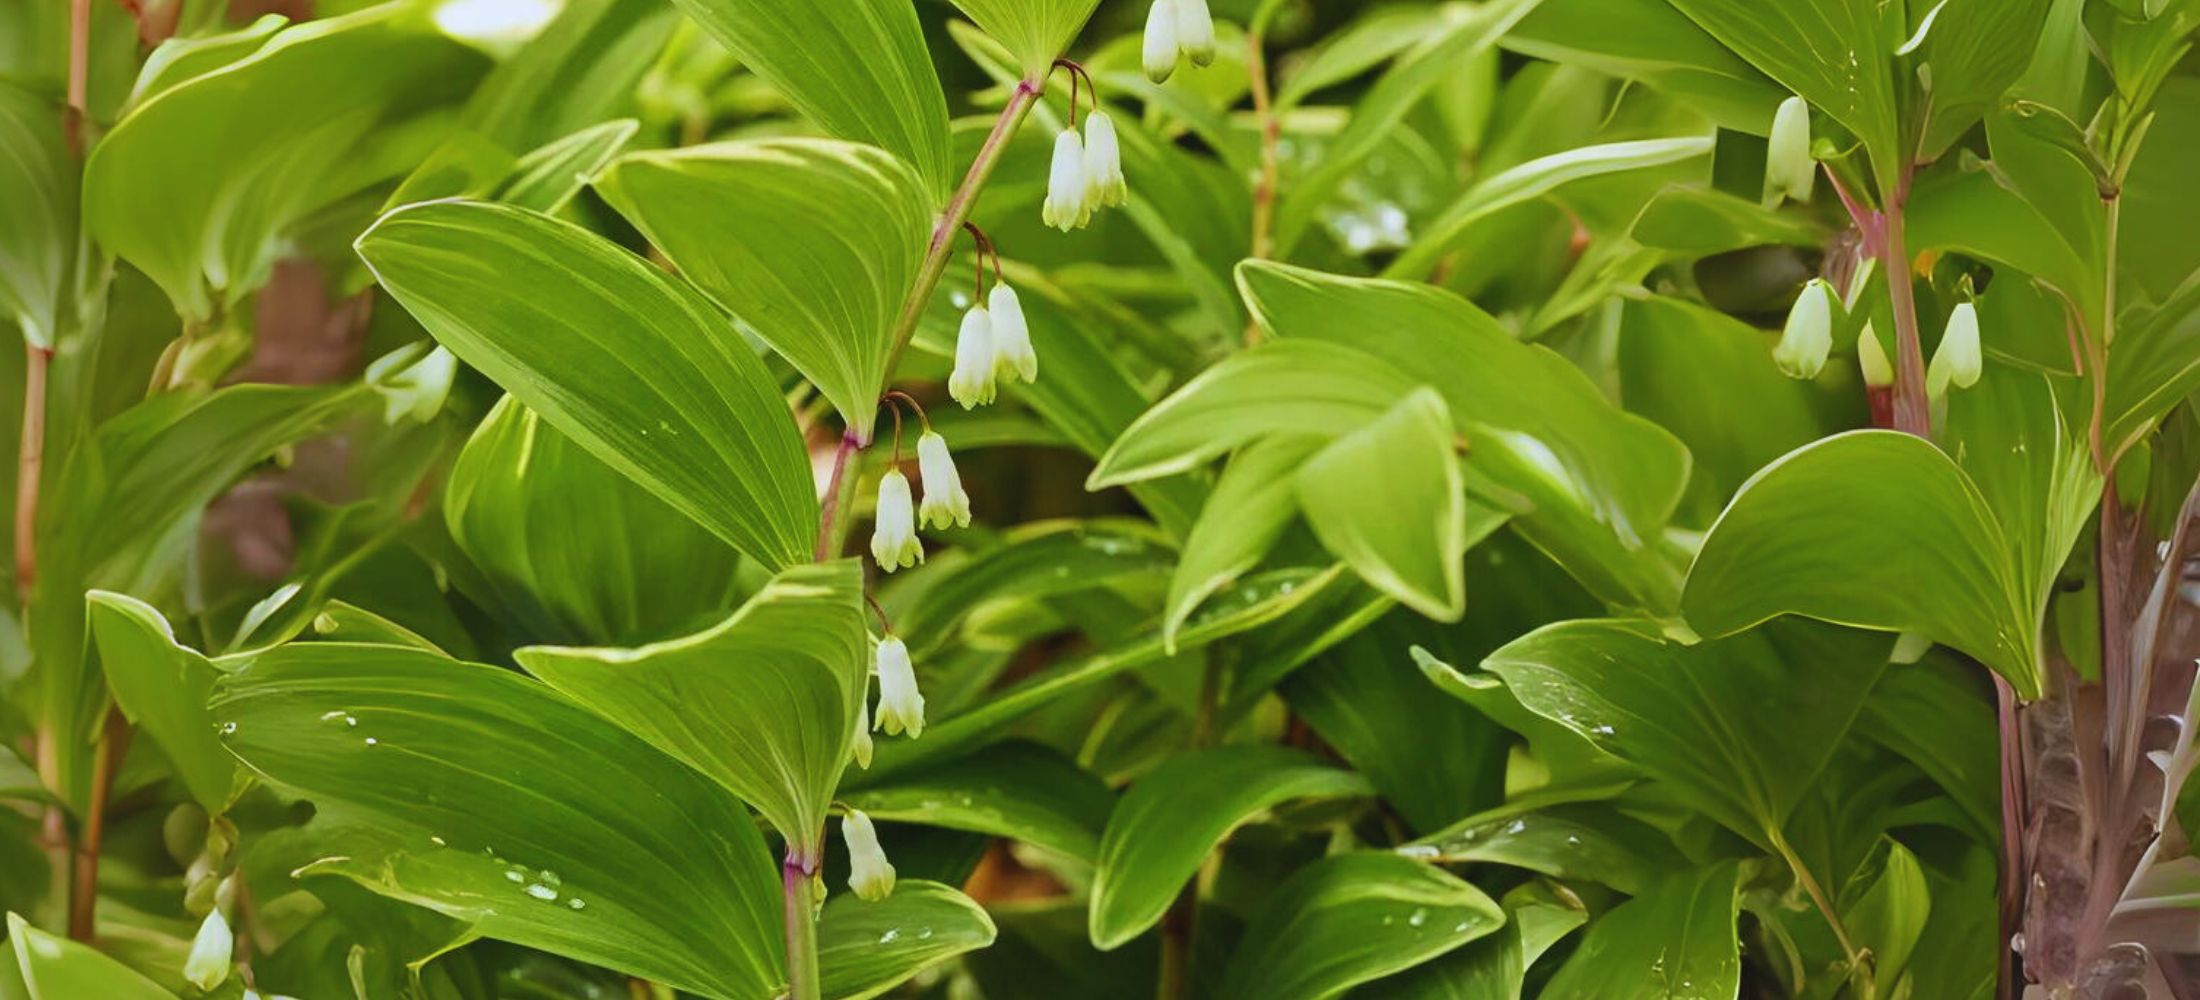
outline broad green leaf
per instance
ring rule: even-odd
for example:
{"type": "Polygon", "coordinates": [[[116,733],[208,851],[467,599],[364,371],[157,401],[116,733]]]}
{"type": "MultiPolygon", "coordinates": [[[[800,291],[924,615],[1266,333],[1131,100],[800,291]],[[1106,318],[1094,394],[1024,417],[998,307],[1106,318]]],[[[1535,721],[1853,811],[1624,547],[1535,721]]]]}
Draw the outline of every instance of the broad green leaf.
{"type": "Polygon", "coordinates": [[[513,175],[505,180],[495,199],[531,211],[555,213],[596,176],[637,132],[640,123],[632,119],[623,119],[597,124],[557,139],[518,158],[513,175]]]}
{"type": "Polygon", "coordinates": [[[85,226],[103,245],[153,278],[188,319],[205,319],[261,285],[282,247],[279,237],[310,212],[387,176],[381,170],[410,164],[366,153],[377,144],[408,141],[406,122],[428,107],[461,96],[486,67],[481,57],[435,30],[423,5],[387,4],[284,28],[248,57],[169,88],[134,108],[95,146],[84,167],[85,226]]]}
{"type": "Polygon", "coordinates": [[[1467,546],[1503,523],[1505,514],[1467,502],[1450,415],[1441,394],[1422,386],[1368,425],[1335,439],[1310,458],[1296,473],[1294,492],[1320,542],[1371,585],[1431,618],[1455,622],[1465,610],[1464,557],[1467,546]]]}
{"type": "Polygon", "coordinates": [[[101,668],[118,706],[130,721],[155,742],[199,805],[212,815],[224,812],[232,796],[237,771],[234,759],[222,748],[205,705],[220,671],[202,654],[177,642],[169,622],[153,607],[127,595],[95,590],[89,594],[89,629],[98,651],[101,668]]]}
{"type": "Polygon", "coordinates": [[[1628,893],[1639,892],[1681,861],[1667,845],[1664,834],[1604,803],[1559,804],[1537,807],[1532,801],[1511,803],[1470,816],[1399,851],[1403,854],[1440,863],[1492,863],[1530,870],[1555,879],[1594,881],[1628,893]]]}
{"type": "Polygon", "coordinates": [[[1354,109],[1347,125],[1324,149],[1320,163],[1287,188],[1276,211],[1275,236],[1278,255],[1287,255],[1312,226],[1317,214],[1427,94],[1462,62],[1489,48],[1542,0],[1500,0],[1477,7],[1445,11],[1445,23],[1377,79],[1354,109]]]}
{"type": "MultiPolygon", "coordinates": [[[[12,962],[28,992],[25,1000],[79,1000],[96,997],[102,1000],[173,1000],[173,995],[122,963],[87,945],[48,933],[33,926],[15,912],[7,913],[8,938],[12,948],[12,962]]],[[[0,976],[12,976],[14,972],[3,972],[0,976]]]]}
{"type": "Polygon", "coordinates": [[[1044,80],[1051,71],[1053,61],[1063,54],[1090,17],[1099,0],[952,0],[955,4],[981,28],[1008,49],[1020,66],[1025,79],[1044,80]]]}
{"type": "Polygon", "coordinates": [[[884,993],[938,962],[992,945],[997,933],[992,920],[981,906],[949,886],[923,880],[900,880],[888,898],[874,904],[847,893],[836,893],[823,908],[817,931],[822,995],[829,1000],[864,1000],[884,993]]]}
{"type": "Polygon", "coordinates": [[[860,563],[845,560],[785,570],[721,624],[694,635],[633,649],[530,646],[513,654],[522,667],[583,705],[714,780],[750,804],[778,829],[791,847],[817,844],[841,772],[850,761],[859,709],[866,695],[870,648],[864,620],[860,563]]]}
{"type": "Polygon", "coordinates": [[[1998,183],[1993,175],[1983,170],[1968,173],[1941,171],[1924,174],[1906,206],[1906,222],[1910,244],[1916,251],[1955,250],[2022,271],[2082,301],[2089,300],[2092,268],[2044,215],[2014,192],[1998,183]]]}
{"type": "Polygon", "coordinates": [[[533,680],[512,672],[402,647],[309,642],[278,647],[218,684],[211,707],[229,750],[262,778],[314,802],[319,820],[348,828],[346,850],[306,869],[345,876],[380,894],[442,912],[486,937],[507,940],[725,1000],[767,1000],[784,988],[777,869],[747,811],[704,777],[533,680]]]}
{"type": "Polygon", "coordinates": [[[1769,129],[1774,110],[1788,93],[1712,37],[1665,0],[1544,0],[1503,38],[1502,46],[1531,56],[1636,80],[1701,110],[1724,128],[1762,134],[1769,129]]]}
{"type": "Polygon", "coordinates": [[[1807,622],[1772,622],[1739,636],[1686,646],[1661,638],[1654,627],[1637,621],[1591,620],[1551,625],[1504,646],[1483,663],[1529,710],[1565,726],[1610,754],[1653,775],[1721,824],[1765,847],[1778,849],[1785,819],[1843,740],[1887,661],[1886,637],[1807,622]]]}
{"type": "Polygon", "coordinates": [[[2103,444],[2113,454],[2121,453],[2151,433],[2169,411],[2200,385],[2200,354],[2190,347],[2200,335],[2200,282],[2189,282],[2139,321],[2121,324],[2109,357],[2103,444]]]}
{"type": "Polygon", "coordinates": [[[1854,900],[1843,904],[1843,919],[1860,947],[1868,949],[1873,957],[1875,978],[1890,983],[1899,982],[1911,962],[1933,906],[1925,874],[1916,856],[1892,838],[1883,838],[1881,850],[1875,854],[1869,874],[1860,874],[1856,883],[1864,886],[1854,900]]]}
{"type": "Polygon", "coordinates": [[[1521,1000],[1527,971],[1553,945],[1589,920],[1584,903],[1567,890],[1541,882],[1528,882],[1507,893],[1502,900],[1506,924],[1497,931],[1408,972],[1368,986],[1355,995],[1392,1000],[1521,1000]]]}
{"type": "Polygon", "coordinates": [[[186,37],[171,37],[163,41],[148,54],[132,88],[129,104],[139,105],[175,85],[241,60],[260,48],[269,37],[291,23],[291,19],[279,14],[267,14],[259,17],[250,24],[232,31],[186,37]]]}
{"type": "Polygon", "coordinates": [[[1314,1000],[1337,996],[1357,985],[1409,968],[1497,930],[1506,920],[1505,912],[1478,888],[1440,868],[1385,853],[1359,852],[1329,857],[1302,868],[1269,896],[1247,927],[1243,945],[1232,955],[1219,996],[1249,1000],[1314,1000]]]}
{"type": "Polygon", "coordinates": [[[1727,861],[1694,871],[1677,873],[1595,921],[1580,947],[1543,990],[1547,997],[1595,997],[1601,1000],[1672,1000],[1676,998],[1731,998],[1740,994],[1741,970],[1736,924],[1738,913],[1738,863],[1727,861]]]}
{"type": "Polygon", "coordinates": [[[444,202],[406,207],[384,217],[357,242],[358,250],[385,288],[445,345],[595,456],[770,569],[808,559],[817,530],[817,504],[807,458],[786,405],[760,359],[700,295],[602,238],[573,225],[507,206],[475,202],[444,202]]]}
{"type": "Polygon", "coordinates": [[[1431,30],[1443,26],[1442,14],[1434,8],[1380,7],[1368,10],[1350,24],[1328,36],[1294,68],[1277,89],[1274,105],[1281,114],[1295,107],[1316,92],[1347,81],[1400,54],[1428,37],[1431,30]]]}
{"type": "Polygon", "coordinates": [[[1298,508],[1293,474],[1320,445],[1319,437],[1275,435],[1250,442],[1231,458],[1187,537],[1171,578],[1162,628],[1165,641],[1172,644],[1179,629],[1201,603],[1257,565],[1293,520],[1298,508]]]}
{"type": "Polygon", "coordinates": [[[1131,424],[1100,459],[1087,482],[1088,489],[1099,489],[1187,471],[1254,439],[1277,433],[1331,438],[1363,425],[1384,413],[1413,386],[1413,380],[1378,356],[1341,345],[1306,338],[1268,343],[1231,355],[1209,367],[1131,424]]]}
{"type": "Polygon", "coordinates": [[[1907,60],[1898,59],[1896,64],[1919,59],[1930,69],[1930,86],[1923,91],[1929,103],[1924,113],[1925,129],[1918,151],[1919,160],[1937,159],[1951,144],[1995,106],[2031,64],[2052,0],[1948,0],[1937,7],[1922,47],[1907,60]]]}
{"type": "Polygon", "coordinates": [[[0,231],[0,316],[15,322],[30,345],[50,349],[54,346],[69,266],[77,247],[78,173],[63,142],[60,110],[32,93],[0,81],[0,148],[9,152],[0,158],[0,217],[10,220],[0,231]]]}
{"type": "Polygon", "coordinates": [[[767,342],[821,389],[859,438],[869,441],[888,372],[894,326],[924,258],[933,218],[923,181],[907,165],[876,148],[823,140],[766,140],[724,143],[626,156],[609,169],[598,187],[680,270],[734,316],[737,324],[767,342]]]}
{"type": "Polygon", "coordinates": [[[721,540],[594,457],[508,395],[494,406],[454,461],[445,489],[443,513],[452,541],[478,567],[486,593],[470,594],[501,615],[528,641],[585,644],[639,643],[684,634],[719,616],[733,599],[739,556],[721,540]]]}
{"type": "Polygon", "coordinates": [[[1058,597],[1098,587],[1134,585],[1141,579],[1151,579],[1167,568],[1170,551],[1149,524],[1125,519],[1048,522],[1025,524],[1004,535],[998,544],[957,560],[938,559],[905,573],[905,583],[884,597],[899,633],[921,654],[974,638],[965,623],[995,604],[1058,597]]]}
{"type": "Polygon", "coordinates": [[[1935,781],[1974,824],[1974,833],[1985,839],[2000,827],[1997,721],[1982,678],[1960,658],[1932,656],[1917,664],[1889,666],[1866,704],[1861,732],[1909,760],[1935,781]]]}
{"type": "Polygon", "coordinates": [[[1536,159],[1478,181],[1467,189],[1431,223],[1421,228],[1412,245],[1394,258],[1384,271],[1385,277],[1404,278],[1423,276],[1460,243],[1460,239],[1475,223],[1505,209],[1551,193],[1568,184],[1605,175],[1668,165],[1708,156],[1714,146],[1712,138],[1693,136],[1583,146],[1536,159]]]}
{"type": "Polygon", "coordinates": [[[1682,605],[1691,625],[1707,636],[1732,634],[1780,614],[1791,613],[1861,627],[1917,633],[1970,654],[2006,677],[2027,699],[2040,693],[2038,624],[2010,561],[2012,544],[1977,485],[1938,448],[1913,436],[1887,431],[1856,431],[1825,439],[1786,455],[1747,482],[1710,530],[1689,575],[1682,605]]]}
{"type": "Polygon", "coordinates": [[[1803,247],[1821,246],[1827,237],[1826,229],[1811,218],[1767,208],[1759,202],[1714,189],[1675,184],[1659,192],[1641,208],[1628,235],[1645,246],[1697,256],[1707,256],[1751,247],[1776,244],[1803,247]]]}
{"type": "Polygon", "coordinates": [[[463,122],[500,147],[515,153],[588,131],[632,111],[636,87],[650,66],[659,59],[682,19],[661,0],[569,0],[557,10],[557,15],[517,52],[500,62],[471,94],[462,113],[463,122]]]}
{"type": "Polygon", "coordinates": [[[1102,838],[1090,903],[1089,934],[1093,944],[1104,951],[1119,947],[1157,923],[1205,858],[1235,827],[1280,804],[1294,799],[1346,797],[1369,794],[1369,785],[1356,774],[1330,767],[1299,751],[1270,745],[1245,745],[1193,751],[1173,756],[1132,785],[1116,806],[1102,838]]]}
{"type": "Polygon", "coordinates": [[[1088,863],[1097,856],[1100,838],[1114,804],[1114,795],[1099,778],[1056,752],[1036,743],[1013,742],[949,763],[842,796],[846,803],[878,819],[937,826],[1010,838],[1045,847],[1088,863]]]}
{"type": "Polygon", "coordinates": [[[1834,118],[1863,141],[1870,154],[1883,191],[1892,192],[1896,170],[1905,166],[1912,150],[1901,141],[1902,125],[1893,69],[1893,50],[1900,45],[1910,25],[1897,23],[1902,8],[1842,0],[1795,0],[1770,6],[1752,0],[1669,0],[1715,38],[1820,112],[1834,118]]]}
{"type": "Polygon", "coordinates": [[[805,116],[831,136],[880,147],[912,164],[935,196],[944,194],[949,182],[950,143],[946,102],[913,5],[903,0],[815,0],[798,4],[776,0],[675,0],[675,5],[738,56],[742,64],[772,84],[805,116]]]}

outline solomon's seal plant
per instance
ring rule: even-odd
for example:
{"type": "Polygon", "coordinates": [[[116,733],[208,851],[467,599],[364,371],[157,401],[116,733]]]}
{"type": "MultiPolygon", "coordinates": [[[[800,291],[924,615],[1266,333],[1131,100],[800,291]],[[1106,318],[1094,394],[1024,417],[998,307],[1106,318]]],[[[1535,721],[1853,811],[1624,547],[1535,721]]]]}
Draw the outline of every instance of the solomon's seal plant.
{"type": "Polygon", "coordinates": [[[23,344],[0,355],[12,514],[0,587],[0,999],[857,1000],[864,998],[2117,1000],[2200,996],[2197,518],[2200,514],[2199,0],[365,0],[256,6],[174,0],[0,0],[0,320],[23,344]]]}

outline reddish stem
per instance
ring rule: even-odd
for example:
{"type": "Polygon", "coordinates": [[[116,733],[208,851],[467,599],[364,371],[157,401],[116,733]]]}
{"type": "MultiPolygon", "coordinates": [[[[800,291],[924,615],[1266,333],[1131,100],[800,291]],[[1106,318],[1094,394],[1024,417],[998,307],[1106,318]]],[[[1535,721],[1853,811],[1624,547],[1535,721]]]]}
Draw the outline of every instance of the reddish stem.
{"type": "Polygon", "coordinates": [[[825,562],[834,557],[838,548],[836,532],[844,501],[843,484],[852,455],[863,446],[853,430],[844,433],[836,452],[832,469],[823,499],[818,536],[815,545],[814,559],[818,562],[825,562]]]}

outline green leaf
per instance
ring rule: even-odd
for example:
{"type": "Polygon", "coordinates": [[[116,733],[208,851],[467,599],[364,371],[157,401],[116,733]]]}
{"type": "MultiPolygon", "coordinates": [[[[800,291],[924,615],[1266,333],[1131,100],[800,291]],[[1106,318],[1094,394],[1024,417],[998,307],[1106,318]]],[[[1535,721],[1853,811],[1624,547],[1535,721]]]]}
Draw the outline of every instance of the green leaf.
{"type": "Polygon", "coordinates": [[[1255,438],[1281,433],[1332,439],[1380,416],[1413,387],[1412,380],[1380,358],[1352,348],[1307,338],[1272,342],[1231,355],[1203,371],[1128,426],[1098,462],[1086,485],[1093,490],[1189,471],[1255,438]]]}
{"type": "Polygon", "coordinates": [[[1845,737],[1886,663],[1889,644],[1885,637],[1806,622],[1774,621],[1742,635],[1685,646],[1662,639],[1654,628],[1638,621],[1572,621],[1542,628],[1496,651],[1484,662],[1529,710],[1565,726],[1613,756],[1651,773],[1721,824],[1767,848],[1779,848],[1785,819],[1845,737]]]}
{"type": "Polygon", "coordinates": [[[1904,757],[1937,782],[1974,825],[1974,833],[1984,841],[2000,828],[1997,721],[1982,680],[1965,660],[1935,656],[1916,664],[1890,666],[1865,705],[1863,734],[1904,757]]]}
{"type": "Polygon", "coordinates": [[[1431,618],[1454,622],[1465,612],[1464,557],[1468,545],[1503,524],[1504,512],[1467,503],[1448,407],[1437,391],[1422,386],[1373,422],[1331,442],[1299,468],[1295,478],[1298,500],[1319,540],[1371,585],[1431,618]]]}
{"type": "Polygon", "coordinates": [[[1186,538],[1171,578],[1162,628],[1164,640],[1172,645],[1181,626],[1205,600],[1256,566],[1286,530],[1298,511],[1293,473],[1321,446],[1319,437],[1276,435],[1250,442],[1231,458],[1186,538]]]}
{"type": "Polygon", "coordinates": [[[1595,921],[1578,950],[1543,990],[1548,997],[1595,997],[1601,1000],[1667,1000],[1678,997],[1737,997],[1742,982],[1737,929],[1739,864],[1729,861],[1672,876],[1595,921]]]}
{"type": "Polygon", "coordinates": [[[368,155],[377,144],[416,142],[423,133],[404,124],[424,109],[462,95],[487,67],[482,57],[436,31],[424,6],[391,3],[285,28],[242,60],[175,85],[133,108],[91,152],[84,173],[85,226],[101,244],[155,279],[186,318],[204,319],[261,285],[282,248],[280,237],[309,213],[411,164],[414,157],[368,155]]]}
{"type": "Polygon", "coordinates": [[[633,138],[640,125],[635,119],[620,119],[591,126],[555,140],[520,157],[511,176],[505,180],[495,199],[524,209],[553,214],[565,205],[580,189],[588,185],[613,157],[633,138]]]}
{"type": "Polygon", "coordinates": [[[869,441],[887,374],[895,323],[924,258],[933,216],[924,183],[907,165],[876,148],[821,140],[767,140],[725,143],[630,155],[615,163],[598,185],[603,194],[670,258],[679,270],[819,387],[861,439],[869,441]]]}
{"type": "Polygon", "coordinates": [[[1294,799],[1347,797],[1369,794],[1369,785],[1356,774],[1330,767],[1301,752],[1268,744],[1203,749],[1172,756],[1131,786],[1114,809],[1102,839],[1090,903],[1089,932],[1092,943],[1103,951],[1118,948],[1158,922],[1208,854],[1237,826],[1275,806],[1294,799]]]}
{"type": "Polygon", "coordinates": [[[1861,627],[1917,633],[1968,653],[2004,675],[2026,699],[2039,694],[2038,623],[2009,561],[2013,545],[1976,484],[1938,448],[1914,436],[1888,431],[1856,431],[1825,439],[1786,455],[1745,484],[1709,532],[1689,575],[1682,603],[1690,624],[1705,635],[1727,635],[1786,612],[1861,627]]]}
{"type": "Polygon", "coordinates": [[[469,594],[503,616],[528,641],[585,644],[634,644],[683,634],[720,615],[733,600],[740,557],[721,540],[590,454],[508,395],[493,407],[454,461],[445,487],[443,513],[452,541],[480,570],[486,592],[469,594]]]}
{"type": "Polygon", "coordinates": [[[77,244],[78,173],[64,145],[58,109],[30,92],[0,82],[0,147],[11,154],[0,158],[0,217],[10,220],[0,231],[0,315],[19,326],[30,345],[51,349],[55,344],[69,268],[77,244]]]}
{"type": "Polygon", "coordinates": [[[1861,873],[1855,883],[1864,885],[1856,899],[1843,905],[1843,919],[1859,947],[1868,949],[1874,960],[1873,974],[1878,980],[1893,983],[1900,981],[1914,956],[1932,909],[1932,900],[1923,869],[1915,855],[1892,838],[1883,838],[1868,873],[1861,873]]]}
{"type": "Polygon", "coordinates": [[[14,963],[28,992],[26,1000],[76,1000],[95,996],[105,1000],[174,1000],[173,995],[122,963],[85,944],[47,933],[33,926],[14,912],[7,913],[8,938],[12,946],[14,963]]]}
{"type": "Polygon", "coordinates": [[[1541,882],[1528,882],[1507,893],[1502,901],[1506,922],[1499,930],[1403,975],[1384,980],[1361,991],[1358,995],[1396,1000],[1522,1000],[1527,971],[1554,944],[1586,923],[1589,917],[1581,900],[1566,890],[1541,882]]]}
{"type": "Polygon", "coordinates": [[[911,643],[912,651],[920,654],[977,638],[963,624],[992,605],[1068,595],[1098,587],[1133,586],[1167,568],[1170,552],[1149,525],[1136,521],[1113,519],[1085,521],[1053,521],[1023,525],[1003,535],[999,543],[958,561],[935,560],[908,573],[909,587],[917,591],[911,598],[899,587],[887,599],[898,633],[911,643]]]}
{"type": "Polygon", "coordinates": [[[913,165],[935,197],[945,192],[949,181],[951,143],[946,102],[913,5],[899,0],[821,0],[792,4],[779,0],[675,0],[675,5],[732,51],[744,66],[771,83],[798,110],[831,136],[881,147],[913,165]]]}
{"type": "Polygon", "coordinates": [[[756,808],[794,848],[818,844],[839,777],[851,758],[859,708],[867,692],[870,648],[864,620],[861,567],[854,559],[786,569],[721,624],[694,635],[634,649],[524,648],[513,654],[521,666],[571,698],[711,778],[756,808]]]}
{"type": "Polygon", "coordinates": [[[994,924],[983,908],[950,886],[919,880],[900,880],[889,897],[874,904],[849,894],[836,894],[825,904],[817,928],[822,995],[829,1000],[861,1000],[880,995],[942,960],[990,946],[997,935],[994,924]]]}
{"type": "Polygon", "coordinates": [[[1463,192],[1434,221],[1422,228],[1411,246],[1396,256],[1383,272],[1386,277],[1403,278],[1425,275],[1460,242],[1462,236],[1477,222],[1507,208],[1541,197],[1575,181],[1661,166],[1707,157],[1715,145],[1710,137],[1692,136],[1613,143],[1575,148],[1536,159],[1478,181],[1463,192]]]}
{"type": "Polygon", "coordinates": [[[481,371],[603,462],[626,475],[745,554],[776,570],[808,558],[816,535],[818,510],[807,459],[789,411],[762,362],[703,298],[642,260],[579,227],[508,206],[474,202],[445,202],[411,206],[386,215],[358,240],[357,249],[386,289],[464,362],[481,371]]]}
{"type": "Polygon", "coordinates": [[[500,62],[471,94],[461,116],[466,125],[503,149],[516,152],[612,124],[609,120],[631,112],[636,86],[664,51],[683,19],[660,0],[569,0],[558,9],[556,17],[514,54],[500,62]]]}
{"type": "Polygon", "coordinates": [[[88,627],[97,645],[101,668],[118,706],[129,720],[156,743],[200,806],[215,816],[226,810],[236,783],[236,764],[219,741],[205,703],[221,672],[202,654],[177,642],[169,622],[153,607],[127,595],[95,590],[89,593],[88,627]]]}
{"type": "Polygon", "coordinates": [[[765,1000],[784,988],[777,868],[746,810],[705,778],[533,680],[506,670],[456,661],[407,647],[310,643],[278,647],[218,683],[211,708],[231,752],[266,780],[313,801],[319,821],[346,828],[344,849],[305,870],[347,877],[378,893],[434,910],[471,926],[473,931],[726,1000],[765,1000]]]}
{"type": "Polygon", "coordinates": [[[1764,135],[1787,92],[1705,32],[1665,0],[1544,0],[1503,38],[1504,47],[1535,57],[1639,81],[1699,109],[1723,128],[1764,135]]]}
{"type": "Polygon", "coordinates": [[[1269,1000],[1316,1000],[1337,996],[1357,985],[1411,967],[1496,931],[1507,919],[1499,906],[1479,889],[1444,870],[1385,853],[1360,852],[1331,856],[1301,869],[1269,895],[1248,926],[1243,943],[1230,960],[1220,997],[1269,1000]]]}
{"type": "Polygon", "coordinates": [[[1063,53],[1090,17],[1099,0],[952,0],[955,4],[980,27],[1009,50],[1020,65],[1024,78],[1030,80],[1045,80],[1054,60],[1063,53]]]}
{"type": "Polygon", "coordinates": [[[1930,70],[1930,86],[1923,91],[1930,104],[1923,114],[1926,129],[1917,152],[1921,162],[1935,159],[1997,104],[2032,63],[2052,0],[1946,0],[1938,9],[1918,56],[1930,70]]]}
{"type": "Polygon", "coordinates": [[[1114,795],[1099,778],[1055,751],[1038,744],[1013,742],[949,763],[842,796],[847,804],[879,819],[957,829],[1020,840],[1090,863],[1097,856],[1102,833],[1114,804],[1114,795]]]}
{"type": "Polygon", "coordinates": [[[1603,803],[1559,804],[1539,807],[1525,799],[1470,816],[1399,851],[1424,860],[1445,863],[1492,863],[1530,870],[1555,879],[1595,881],[1626,893],[1640,892],[1681,860],[1667,845],[1663,833],[1603,803]]]}

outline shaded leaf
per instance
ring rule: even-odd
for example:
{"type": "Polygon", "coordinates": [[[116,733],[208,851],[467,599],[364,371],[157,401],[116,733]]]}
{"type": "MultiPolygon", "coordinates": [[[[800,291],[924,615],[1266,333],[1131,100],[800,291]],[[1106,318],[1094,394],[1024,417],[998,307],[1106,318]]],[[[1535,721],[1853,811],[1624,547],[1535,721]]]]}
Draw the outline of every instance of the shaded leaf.
{"type": "Polygon", "coordinates": [[[1010,838],[1045,847],[1089,863],[1097,856],[1101,837],[1116,797],[1099,778],[1062,755],[1037,743],[1011,742],[966,758],[842,796],[847,803],[877,819],[931,825],[1010,838]]]}
{"type": "Polygon", "coordinates": [[[1737,996],[1742,980],[1736,925],[1738,914],[1738,864],[1730,861],[1674,875],[1595,921],[1580,948],[1544,989],[1549,997],[1595,997],[1605,1000],[1669,1000],[1673,998],[1717,998],[1737,996]]]}
{"type": "Polygon", "coordinates": [[[889,897],[874,904],[849,894],[835,894],[824,906],[817,929],[822,995],[831,1000],[862,1000],[879,995],[943,960],[991,946],[997,934],[992,920],[978,904],[949,886],[921,880],[900,880],[889,897]]]}
{"type": "Polygon", "coordinates": [[[1357,985],[1411,967],[1497,930],[1507,917],[1482,891],[1444,870],[1385,853],[1360,852],[1331,856],[1300,869],[1268,898],[1248,926],[1243,944],[1232,957],[1219,995],[1228,998],[1310,1000],[1336,996],[1357,985]]]}
{"type": "MultiPolygon", "coordinates": [[[[12,977],[19,972],[29,1000],[71,1000],[96,996],[106,1000],[173,1000],[173,995],[122,963],[85,944],[47,933],[31,925],[12,911],[7,915],[8,937],[12,947],[15,970],[0,971],[0,977],[12,977]]],[[[0,990],[8,985],[0,980],[0,990]]]]}
{"type": "Polygon", "coordinates": [[[217,815],[226,810],[236,782],[236,765],[216,735],[206,703],[220,672],[204,655],[177,642],[168,621],[153,607],[127,595],[95,590],[88,595],[88,622],[99,656],[101,669],[118,706],[139,731],[156,742],[196,802],[210,814],[217,815]]]}

